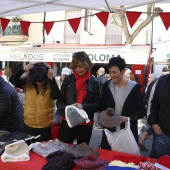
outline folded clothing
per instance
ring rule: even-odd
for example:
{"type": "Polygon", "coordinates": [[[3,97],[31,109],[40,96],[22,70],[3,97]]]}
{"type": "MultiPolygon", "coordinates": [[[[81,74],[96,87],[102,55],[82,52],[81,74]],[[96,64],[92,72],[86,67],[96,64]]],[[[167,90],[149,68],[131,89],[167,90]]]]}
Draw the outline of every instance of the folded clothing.
{"type": "Polygon", "coordinates": [[[74,167],[74,163],[75,157],[71,154],[60,151],[55,151],[57,152],[54,152],[51,154],[47,156],[48,163],[43,166],[42,169],[43,170],[70,170],[74,167]]]}
{"type": "Polygon", "coordinates": [[[43,157],[47,157],[50,154],[56,151],[64,151],[69,145],[58,140],[50,140],[52,141],[37,143],[37,144],[32,146],[32,151],[43,157]]]}
{"type": "Polygon", "coordinates": [[[89,147],[86,143],[82,143],[80,144],[76,144],[67,148],[65,151],[65,152],[70,153],[76,157],[76,158],[85,157],[91,153],[93,153],[97,158],[99,155],[98,149],[89,147]]]}
{"type": "Polygon", "coordinates": [[[139,165],[139,169],[144,170],[142,169],[146,170],[144,169],[149,170],[158,170],[158,168],[154,166],[154,165],[147,161],[143,162],[140,162],[139,165]]]}
{"type": "Polygon", "coordinates": [[[125,156],[127,155],[117,155],[113,156],[113,160],[120,160],[126,163],[132,162],[137,165],[139,165],[140,162],[144,162],[148,159],[144,156],[130,155],[129,153],[129,155],[125,156]]]}
{"type": "Polygon", "coordinates": [[[4,162],[13,162],[22,161],[26,161],[30,160],[29,152],[29,148],[27,144],[26,144],[24,140],[20,140],[18,141],[5,146],[5,150],[3,154],[1,156],[1,160],[4,162]]]}
{"type": "Polygon", "coordinates": [[[28,133],[20,132],[10,132],[8,133],[7,133],[0,137],[0,141],[3,142],[10,142],[16,140],[14,141],[23,140],[32,136],[33,135],[26,134],[28,133]]]}
{"type": "Polygon", "coordinates": [[[129,161],[128,163],[124,162],[120,160],[113,160],[113,162],[112,160],[106,168],[106,170],[113,170],[111,169],[118,170],[136,170],[137,168],[137,167],[134,163],[129,161]]]}
{"type": "Polygon", "coordinates": [[[138,170],[135,168],[129,167],[125,167],[113,166],[107,166],[105,170],[138,170]]]}

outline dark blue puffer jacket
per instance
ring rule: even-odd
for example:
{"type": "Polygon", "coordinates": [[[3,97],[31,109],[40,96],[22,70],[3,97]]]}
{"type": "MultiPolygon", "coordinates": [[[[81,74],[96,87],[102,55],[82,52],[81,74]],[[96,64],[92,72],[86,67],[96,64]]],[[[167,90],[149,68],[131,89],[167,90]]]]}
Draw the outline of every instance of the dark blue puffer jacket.
{"type": "Polygon", "coordinates": [[[24,120],[23,113],[23,107],[16,92],[14,88],[0,76],[0,130],[6,130],[11,132],[24,130],[23,129],[24,120]]]}

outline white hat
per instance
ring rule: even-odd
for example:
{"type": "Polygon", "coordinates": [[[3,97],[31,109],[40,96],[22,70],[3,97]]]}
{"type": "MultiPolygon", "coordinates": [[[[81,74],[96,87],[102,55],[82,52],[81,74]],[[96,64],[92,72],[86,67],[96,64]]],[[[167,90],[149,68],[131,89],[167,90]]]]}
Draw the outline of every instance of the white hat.
{"type": "Polygon", "coordinates": [[[18,141],[5,146],[5,150],[3,154],[1,156],[1,160],[4,162],[13,162],[22,161],[26,161],[30,160],[29,152],[29,148],[25,141],[24,140],[20,140],[18,141]]]}
{"type": "Polygon", "coordinates": [[[79,125],[85,121],[86,121],[87,124],[89,121],[90,121],[86,112],[82,109],[78,109],[77,107],[70,105],[68,106],[66,106],[65,111],[65,116],[69,127],[71,128],[75,126],[79,125]]]}
{"type": "Polygon", "coordinates": [[[67,75],[71,74],[71,70],[67,67],[64,67],[62,70],[61,74],[63,75],[63,74],[67,75]]]}

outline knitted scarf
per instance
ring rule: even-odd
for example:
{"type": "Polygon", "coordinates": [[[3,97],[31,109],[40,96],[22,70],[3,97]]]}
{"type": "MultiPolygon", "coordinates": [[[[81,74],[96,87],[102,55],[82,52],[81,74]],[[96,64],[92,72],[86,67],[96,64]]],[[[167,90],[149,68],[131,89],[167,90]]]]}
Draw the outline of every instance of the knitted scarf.
{"type": "Polygon", "coordinates": [[[79,76],[74,70],[73,73],[76,79],[76,83],[77,97],[77,101],[75,102],[79,103],[83,103],[84,99],[86,95],[86,91],[87,92],[85,88],[87,86],[87,82],[91,75],[90,71],[89,73],[88,71],[87,74],[83,76],[79,76]]]}

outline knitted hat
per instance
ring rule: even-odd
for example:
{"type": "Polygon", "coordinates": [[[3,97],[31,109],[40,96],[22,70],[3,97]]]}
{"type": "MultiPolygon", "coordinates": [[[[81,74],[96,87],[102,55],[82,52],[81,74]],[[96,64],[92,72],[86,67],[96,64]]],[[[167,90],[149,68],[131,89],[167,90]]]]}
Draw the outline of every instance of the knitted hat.
{"type": "Polygon", "coordinates": [[[120,117],[120,115],[116,114],[113,108],[108,108],[107,110],[100,113],[99,116],[99,120],[103,126],[110,128],[115,127],[119,125],[123,122],[123,118],[120,117]]]}
{"type": "Polygon", "coordinates": [[[89,147],[86,143],[82,143],[80,144],[76,144],[72,146],[66,148],[65,152],[69,153],[75,156],[76,158],[85,157],[90,154],[93,153],[96,157],[100,154],[99,153],[97,148],[93,148],[89,147]]]}
{"type": "Polygon", "coordinates": [[[97,158],[92,154],[89,155],[84,158],[82,158],[74,160],[75,165],[79,168],[86,168],[88,169],[93,168],[97,168],[102,166],[104,162],[104,161],[99,158],[97,158]]]}
{"type": "Polygon", "coordinates": [[[69,127],[71,128],[75,126],[79,125],[85,121],[86,121],[87,124],[90,120],[89,121],[88,116],[86,112],[82,109],[78,109],[77,107],[70,105],[68,106],[66,106],[65,111],[65,116],[69,127]]]}
{"type": "Polygon", "coordinates": [[[48,67],[43,63],[36,63],[32,69],[30,70],[29,71],[29,75],[33,80],[35,82],[41,82],[45,79],[43,78],[47,78],[47,75],[49,67],[48,67]]]}
{"type": "Polygon", "coordinates": [[[24,140],[19,140],[19,141],[12,143],[6,146],[5,145],[5,150],[3,154],[1,156],[1,160],[4,162],[13,162],[22,161],[26,161],[30,160],[29,151],[28,145],[26,144],[24,140]]]}
{"type": "Polygon", "coordinates": [[[67,170],[71,169],[69,170],[73,169],[74,165],[74,161],[75,157],[71,154],[60,151],[55,151],[57,152],[54,152],[48,156],[47,157],[48,163],[43,166],[42,169],[43,170],[67,170]]]}

